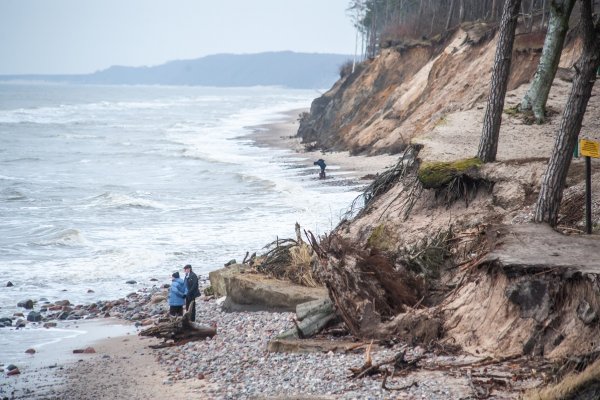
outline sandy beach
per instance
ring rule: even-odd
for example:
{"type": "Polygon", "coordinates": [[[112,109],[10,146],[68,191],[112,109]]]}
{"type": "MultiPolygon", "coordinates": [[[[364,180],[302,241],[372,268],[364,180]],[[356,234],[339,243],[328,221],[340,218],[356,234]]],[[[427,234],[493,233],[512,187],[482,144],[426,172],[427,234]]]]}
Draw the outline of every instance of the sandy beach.
{"type": "Polygon", "coordinates": [[[350,176],[368,183],[374,175],[384,170],[388,167],[395,165],[398,160],[398,155],[357,156],[351,156],[349,152],[315,151],[306,151],[304,145],[296,134],[299,125],[298,118],[299,114],[307,110],[299,109],[286,112],[281,121],[253,127],[254,131],[249,137],[258,146],[290,150],[294,159],[299,159],[307,166],[314,168],[314,174],[318,176],[319,168],[312,163],[319,159],[325,159],[327,166],[326,171],[328,177],[333,179],[350,176]]]}
{"type": "MultiPolygon", "coordinates": [[[[0,398],[19,399],[151,399],[157,398],[188,399],[191,393],[204,393],[210,398],[238,398],[224,388],[230,384],[226,379],[221,381],[213,375],[211,380],[205,379],[203,372],[183,380],[180,373],[183,367],[176,367],[169,372],[164,363],[157,362],[157,358],[164,360],[168,350],[155,351],[148,347],[154,340],[137,336],[135,327],[126,321],[122,323],[129,324],[126,328],[117,330],[104,320],[81,321],[86,333],[52,347],[53,356],[40,350],[17,376],[2,376],[3,381],[0,387],[0,398]],[[94,354],[73,354],[73,350],[88,347],[96,349],[94,354]]],[[[298,125],[297,117],[301,109],[287,112],[282,120],[274,123],[253,127],[254,131],[249,138],[258,146],[289,150],[289,158],[304,165],[315,174],[314,180],[318,180],[318,167],[312,164],[321,157],[326,160],[328,177],[323,183],[336,184],[352,180],[367,185],[374,175],[396,162],[396,156],[352,157],[346,152],[306,152],[296,135],[298,125]]],[[[276,326],[261,323],[271,336],[275,331],[289,328],[291,317],[278,315],[276,326]]],[[[216,323],[227,314],[220,315],[219,305],[205,303],[216,323]]],[[[264,336],[257,351],[264,355],[266,347],[266,339],[264,336]]],[[[249,315],[242,315],[233,325],[244,324],[249,315]]],[[[273,391],[270,395],[290,393],[282,388],[273,391]]],[[[317,390],[319,394],[327,395],[327,390],[317,390]]],[[[237,345],[245,347],[245,339],[237,345]]],[[[259,318],[273,319],[267,315],[259,318]]],[[[234,326],[235,331],[243,328],[234,326]]],[[[223,337],[237,334],[233,332],[223,337]]]]}

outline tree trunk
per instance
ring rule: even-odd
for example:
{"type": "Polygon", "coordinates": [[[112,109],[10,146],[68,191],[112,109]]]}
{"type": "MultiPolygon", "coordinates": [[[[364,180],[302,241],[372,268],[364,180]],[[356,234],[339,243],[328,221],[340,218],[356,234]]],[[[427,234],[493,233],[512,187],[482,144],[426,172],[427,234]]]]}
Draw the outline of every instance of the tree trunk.
{"type": "Polygon", "coordinates": [[[449,30],[451,25],[453,13],[453,11],[455,4],[455,0],[451,0],[448,16],[446,23],[445,30],[449,30]]]}
{"type": "Polygon", "coordinates": [[[383,326],[381,322],[407,310],[406,307],[415,305],[423,295],[423,281],[413,275],[407,271],[401,272],[396,269],[393,262],[382,255],[372,255],[366,251],[357,251],[353,244],[334,236],[330,243],[327,262],[323,265],[321,278],[325,283],[332,301],[338,314],[345,323],[348,329],[354,336],[363,338],[376,337],[383,326]]]}
{"type": "Polygon", "coordinates": [[[491,20],[494,21],[496,20],[497,16],[497,0],[493,0],[492,5],[492,9],[491,20]]]}
{"type": "Polygon", "coordinates": [[[551,86],[557,70],[567,31],[568,31],[569,19],[576,0],[555,0],[551,2],[551,13],[542,53],[536,72],[528,90],[520,104],[521,111],[532,110],[538,123],[542,123],[545,118],[545,109],[551,86]]]}
{"type": "Polygon", "coordinates": [[[484,117],[483,128],[477,156],[484,162],[493,162],[496,158],[499,134],[506,90],[508,84],[511,62],[513,45],[521,0],[505,0],[505,3],[500,26],[498,42],[496,50],[491,82],[490,93],[484,117]]]}
{"type": "Polygon", "coordinates": [[[556,226],[565,183],[569,167],[572,160],[573,152],[581,128],[584,115],[596,77],[596,72],[600,63],[600,29],[598,24],[594,25],[591,0],[582,0],[581,11],[581,29],[583,37],[583,48],[581,56],[574,66],[576,73],[568,100],[565,106],[558,134],[545,172],[536,206],[535,217],[535,222],[547,222],[552,226],[556,226]]]}
{"type": "Polygon", "coordinates": [[[190,311],[195,308],[191,305],[188,311],[181,317],[174,318],[166,322],[162,322],[152,327],[146,329],[140,332],[140,336],[151,336],[164,339],[166,341],[170,339],[174,341],[174,344],[182,343],[194,340],[199,340],[216,335],[216,328],[204,325],[190,321],[190,311]]]}

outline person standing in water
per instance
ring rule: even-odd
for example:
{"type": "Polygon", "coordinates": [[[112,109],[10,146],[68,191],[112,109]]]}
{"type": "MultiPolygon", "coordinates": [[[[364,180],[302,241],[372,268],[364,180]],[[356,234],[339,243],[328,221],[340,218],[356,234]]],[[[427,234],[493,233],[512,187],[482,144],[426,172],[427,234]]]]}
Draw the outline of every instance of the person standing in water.
{"type": "Polygon", "coordinates": [[[325,161],[323,159],[319,159],[312,164],[314,165],[318,165],[320,168],[319,179],[325,179],[326,177],[325,171],[326,165],[325,161]]]}

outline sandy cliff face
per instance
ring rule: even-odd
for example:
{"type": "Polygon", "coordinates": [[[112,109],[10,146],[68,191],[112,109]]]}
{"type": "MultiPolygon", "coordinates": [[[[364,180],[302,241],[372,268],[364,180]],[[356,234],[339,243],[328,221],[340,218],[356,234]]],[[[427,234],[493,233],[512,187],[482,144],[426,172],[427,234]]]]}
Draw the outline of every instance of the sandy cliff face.
{"type": "MultiPolygon", "coordinates": [[[[437,164],[466,162],[477,154],[495,50],[494,33],[482,24],[459,30],[443,42],[419,43],[388,49],[345,78],[312,105],[310,114],[304,117],[299,132],[305,142],[332,149],[347,149],[359,153],[399,152],[408,147],[395,168],[382,172],[365,192],[366,206],[354,217],[337,226],[331,245],[324,274],[335,291],[336,307],[345,310],[345,323],[366,337],[397,335],[407,341],[430,341],[429,336],[458,345],[468,353],[498,356],[536,355],[557,359],[594,350],[600,330],[600,289],[600,264],[583,256],[600,250],[599,236],[582,237],[583,161],[578,158],[571,163],[559,224],[562,232],[573,233],[573,237],[562,235],[541,224],[531,224],[535,202],[571,87],[572,71],[561,71],[553,84],[548,103],[549,115],[545,125],[531,125],[522,114],[503,112],[496,162],[457,172],[456,179],[436,186],[422,179],[422,171],[437,164]],[[378,302],[386,299],[399,300],[387,282],[403,282],[422,291],[422,303],[390,319],[378,302]],[[394,280],[376,278],[386,264],[381,259],[389,261],[386,271],[394,271],[394,280]],[[355,288],[377,288],[356,300],[355,288]],[[432,254],[441,248],[447,252],[440,262],[432,254]],[[573,254],[566,250],[585,243],[585,249],[573,254]],[[417,325],[425,327],[428,335],[415,334],[417,325]],[[361,284],[344,286],[354,278],[361,284]],[[437,244],[436,238],[450,236],[437,244]]],[[[518,105],[537,66],[543,38],[538,35],[517,35],[505,110],[518,105]]],[[[585,115],[581,136],[600,142],[600,88],[595,88],[585,115]]],[[[578,43],[574,40],[562,55],[561,67],[569,68],[577,58],[578,43]]],[[[600,225],[600,195],[593,191],[593,222],[600,225]]],[[[600,182],[600,164],[593,165],[593,182],[600,182]]]]}
{"type": "MultiPolygon", "coordinates": [[[[378,57],[363,64],[353,73],[343,78],[329,91],[313,102],[310,113],[301,123],[298,133],[305,143],[312,143],[321,148],[338,150],[347,149],[354,153],[398,153],[416,136],[433,129],[436,125],[444,123],[446,115],[458,111],[470,109],[487,96],[495,49],[492,29],[485,24],[477,24],[457,31],[448,38],[435,42],[414,42],[383,50],[378,57]]],[[[541,39],[522,36],[516,42],[509,91],[529,80],[535,71],[541,48],[541,39]]]]}

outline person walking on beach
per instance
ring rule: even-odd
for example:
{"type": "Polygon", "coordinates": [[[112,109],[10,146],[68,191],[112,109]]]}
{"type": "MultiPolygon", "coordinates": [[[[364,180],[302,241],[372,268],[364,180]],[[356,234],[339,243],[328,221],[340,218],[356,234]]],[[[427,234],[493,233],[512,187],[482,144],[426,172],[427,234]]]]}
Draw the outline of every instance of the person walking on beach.
{"type": "Polygon", "coordinates": [[[196,274],[192,271],[192,266],[188,264],[184,266],[185,277],[184,281],[185,291],[185,301],[186,313],[193,302],[190,318],[191,321],[195,321],[196,315],[196,310],[195,299],[200,296],[200,293],[198,285],[198,278],[196,274]]]}
{"type": "Polygon", "coordinates": [[[325,171],[326,165],[325,161],[323,159],[319,159],[312,164],[314,165],[318,165],[320,168],[319,179],[325,179],[326,177],[325,171]]]}
{"type": "Polygon", "coordinates": [[[171,286],[169,292],[169,314],[172,316],[179,316],[183,315],[183,308],[185,297],[185,290],[184,281],[180,277],[179,271],[172,274],[172,281],[171,286]]]}

